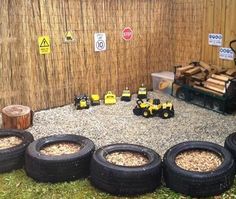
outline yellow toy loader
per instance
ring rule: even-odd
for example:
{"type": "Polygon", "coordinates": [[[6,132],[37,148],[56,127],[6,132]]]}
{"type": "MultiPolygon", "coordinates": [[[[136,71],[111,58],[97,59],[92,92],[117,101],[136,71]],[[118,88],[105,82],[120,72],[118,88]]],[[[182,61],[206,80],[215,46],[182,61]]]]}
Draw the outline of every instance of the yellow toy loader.
{"type": "Polygon", "coordinates": [[[170,102],[160,103],[160,100],[158,99],[150,99],[145,102],[143,100],[139,99],[136,102],[137,104],[133,110],[133,113],[138,116],[142,115],[143,117],[148,118],[154,116],[159,116],[164,119],[170,118],[174,116],[174,108],[172,103],[170,102]]]}

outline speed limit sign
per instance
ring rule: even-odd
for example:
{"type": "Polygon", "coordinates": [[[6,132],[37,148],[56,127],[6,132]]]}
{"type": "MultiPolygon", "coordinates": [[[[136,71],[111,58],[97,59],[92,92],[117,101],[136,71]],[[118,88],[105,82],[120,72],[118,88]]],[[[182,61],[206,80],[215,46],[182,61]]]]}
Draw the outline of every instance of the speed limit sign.
{"type": "Polygon", "coordinates": [[[97,52],[101,51],[105,51],[106,49],[106,34],[104,33],[95,33],[94,35],[95,47],[95,51],[97,52]]]}

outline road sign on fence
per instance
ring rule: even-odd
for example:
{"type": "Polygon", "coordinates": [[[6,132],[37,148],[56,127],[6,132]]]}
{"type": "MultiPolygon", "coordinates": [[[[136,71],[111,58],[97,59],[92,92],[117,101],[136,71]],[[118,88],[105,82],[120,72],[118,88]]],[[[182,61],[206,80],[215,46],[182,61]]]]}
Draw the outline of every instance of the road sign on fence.
{"type": "Polygon", "coordinates": [[[96,52],[105,51],[106,49],[106,34],[104,33],[95,33],[94,36],[95,46],[95,50],[96,52]]]}

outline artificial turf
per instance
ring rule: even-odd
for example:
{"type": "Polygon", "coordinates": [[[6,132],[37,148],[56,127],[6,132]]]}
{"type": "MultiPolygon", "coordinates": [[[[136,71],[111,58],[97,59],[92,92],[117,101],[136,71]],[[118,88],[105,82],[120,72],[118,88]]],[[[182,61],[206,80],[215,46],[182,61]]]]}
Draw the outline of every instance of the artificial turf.
{"type": "MultiPolygon", "coordinates": [[[[55,184],[45,183],[37,183],[32,179],[26,176],[24,170],[19,170],[0,175],[0,199],[119,199],[117,198],[123,199],[129,197],[116,197],[105,193],[91,186],[89,180],[79,180],[72,182],[59,183],[55,184]]],[[[133,197],[130,198],[146,199],[150,199],[154,198],[161,199],[178,199],[189,198],[173,192],[167,188],[163,187],[159,187],[155,192],[149,194],[133,197]]],[[[234,185],[229,191],[225,193],[220,196],[214,197],[210,197],[216,199],[224,198],[231,199],[236,198],[236,180],[234,185]]]]}

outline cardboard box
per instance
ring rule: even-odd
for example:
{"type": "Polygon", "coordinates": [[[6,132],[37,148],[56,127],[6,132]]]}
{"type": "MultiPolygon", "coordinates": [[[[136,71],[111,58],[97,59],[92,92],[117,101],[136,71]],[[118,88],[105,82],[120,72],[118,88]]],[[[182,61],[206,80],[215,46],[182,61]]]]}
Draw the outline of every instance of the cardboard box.
{"type": "Polygon", "coordinates": [[[167,94],[171,94],[172,86],[172,84],[174,80],[174,74],[173,72],[163,71],[165,72],[153,73],[151,74],[152,78],[153,86],[153,90],[156,91],[161,91],[167,94]]]}

